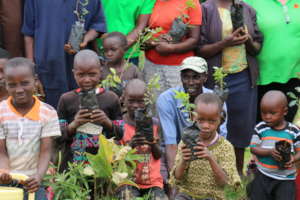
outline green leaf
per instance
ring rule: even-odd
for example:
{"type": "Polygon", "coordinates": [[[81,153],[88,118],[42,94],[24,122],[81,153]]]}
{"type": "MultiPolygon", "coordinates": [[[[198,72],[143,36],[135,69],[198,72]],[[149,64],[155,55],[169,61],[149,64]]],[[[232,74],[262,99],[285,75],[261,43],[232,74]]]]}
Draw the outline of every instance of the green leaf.
{"type": "Polygon", "coordinates": [[[287,95],[291,98],[296,99],[297,98],[295,94],[291,92],[288,92],[287,95]]]}
{"type": "Polygon", "coordinates": [[[297,104],[297,100],[292,100],[291,102],[290,100],[289,107],[292,107],[296,105],[297,104]]]}
{"type": "Polygon", "coordinates": [[[300,93],[300,87],[296,87],[295,90],[300,93]]]}

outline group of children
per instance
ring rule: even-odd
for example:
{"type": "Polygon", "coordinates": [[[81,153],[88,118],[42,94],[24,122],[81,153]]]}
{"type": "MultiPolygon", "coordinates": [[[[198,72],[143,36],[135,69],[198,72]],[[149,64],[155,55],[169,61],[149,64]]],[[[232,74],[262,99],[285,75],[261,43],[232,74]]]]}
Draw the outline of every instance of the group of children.
{"type": "MultiPolygon", "coordinates": [[[[42,186],[42,180],[48,168],[49,163],[53,156],[53,144],[63,151],[63,165],[62,170],[67,170],[67,162],[87,162],[85,152],[95,153],[99,147],[97,133],[87,131],[94,129],[100,130],[108,138],[114,137],[121,144],[127,144],[137,149],[137,153],[143,155],[145,159],[137,164],[134,180],[140,188],[126,185],[118,188],[117,197],[123,200],[130,200],[150,192],[151,199],[168,199],[164,189],[163,179],[160,170],[162,149],[158,141],[163,139],[159,131],[159,123],[158,119],[153,119],[153,139],[149,140],[143,136],[135,134],[136,123],[134,114],[136,110],[145,108],[146,84],[140,78],[136,66],[126,67],[123,57],[126,47],[126,39],[119,33],[109,33],[104,39],[103,43],[107,66],[115,68],[124,82],[123,101],[126,112],[122,116],[120,99],[116,94],[99,86],[99,82],[103,79],[103,70],[98,55],[90,50],[83,50],[76,54],[74,62],[73,74],[79,88],[64,94],[60,98],[57,110],[39,100],[34,94],[35,88],[35,80],[34,64],[26,58],[0,59],[0,135],[0,185],[8,185],[12,182],[9,172],[22,173],[30,177],[22,185],[28,192],[36,192],[37,199],[46,199],[44,190],[42,186]],[[81,94],[85,91],[93,91],[96,95],[97,107],[93,109],[81,108],[81,94]]],[[[218,134],[222,116],[222,102],[216,94],[202,93],[195,100],[195,123],[199,129],[198,142],[193,153],[183,142],[179,144],[174,166],[170,174],[170,182],[177,190],[176,200],[183,200],[204,199],[215,200],[224,199],[224,186],[229,185],[236,185],[241,181],[236,169],[233,146],[223,137],[218,134]],[[191,160],[192,155],[196,156],[196,160],[191,160]]],[[[295,199],[295,185],[294,181],[296,175],[295,162],[300,159],[299,129],[294,125],[286,121],[284,117],[287,113],[287,100],[285,95],[278,91],[267,92],[261,102],[262,117],[263,121],[256,126],[250,148],[256,160],[258,171],[249,188],[251,200],[268,200],[295,199]],[[292,151],[287,162],[280,168],[278,163],[284,159],[275,147],[276,141],[287,141],[291,146],[292,151]]]]}

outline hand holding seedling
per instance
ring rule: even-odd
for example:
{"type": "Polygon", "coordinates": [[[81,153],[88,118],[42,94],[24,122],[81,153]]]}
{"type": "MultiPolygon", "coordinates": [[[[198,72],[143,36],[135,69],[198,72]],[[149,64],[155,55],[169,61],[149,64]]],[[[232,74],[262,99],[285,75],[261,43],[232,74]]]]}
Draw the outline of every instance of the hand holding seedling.
{"type": "Polygon", "coordinates": [[[94,109],[96,110],[93,110],[90,116],[91,122],[99,123],[100,124],[110,130],[112,129],[112,123],[111,121],[107,116],[104,111],[103,111],[99,109],[94,109]]]}
{"type": "Polygon", "coordinates": [[[76,114],[73,121],[68,125],[68,133],[69,135],[73,135],[78,127],[90,121],[91,120],[90,118],[91,114],[88,109],[80,109],[76,114]]]}
{"type": "Polygon", "coordinates": [[[41,184],[42,179],[41,176],[40,176],[37,174],[33,176],[28,179],[24,182],[24,188],[30,192],[31,193],[36,192],[40,186],[41,184]]]}
{"type": "Polygon", "coordinates": [[[289,161],[285,163],[284,167],[286,168],[290,168],[294,166],[295,159],[294,156],[292,156],[291,154],[290,159],[289,161]]]}
{"type": "Polygon", "coordinates": [[[186,144],[183,144],[182,148],[181,146],[182,154],[182,159],[184,163],[185,161],[185,163],[191,160],[192,154],[192,152],[190,148],[188,148],[186,144]]]}
{"type": "Polygon", "coordinates": [[[270,150],[270,154],[276,161],[280,162],[282,158],[279,152],[274,148],[270,150]]]}
{"type": "Polygon", "coordinates": [[[4,172],[0,174],[0,184],[10,184],[12,182],[12,178],[10,174],[5,172],[4,172]]]}
{"type": "Polygon", "coordinates": [[[168,42],[160,42],[155,46],[155,50],[160,54],[163,55],[167,55],[173,52],[173,48],[172,44],[166,43],[168,42]]]}
{"type": "Polygon", "coordinates": [[[246,32],[245,31],[243,27],[241,27],[239,28],[233,32],[230,36],[226,37],[224,40],[225,47],[227,47],[239,45],[245,43],[249,38],[248,39],[249,35],[244,33],[246,32]]]}
{"type": "Polygon", "coordinates": [[[146,140],[145,136],[139,135],[135,135],[135,137],[134,135],[130,144],[133,148],[137,146],[143,145],[146,144],[151,145],[151,144],[150,142],[146,140]]]}
{"type": "Polygon", "coordinates": [[[195,154],[199,159],[203,158],[208,159],[212,157],[210,156],[212,156],[210,152],[205,145],[201,142],[197,142],[197,146],[195,148],[196,151],[195,154]]]}

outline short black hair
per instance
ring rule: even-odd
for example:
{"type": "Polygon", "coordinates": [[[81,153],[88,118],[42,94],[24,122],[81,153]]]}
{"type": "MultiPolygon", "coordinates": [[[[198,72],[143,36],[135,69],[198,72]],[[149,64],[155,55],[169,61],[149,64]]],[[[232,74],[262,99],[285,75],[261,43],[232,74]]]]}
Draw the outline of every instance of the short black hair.
{"type": "Polygon", "coordinates": [[[15,68],[15,69],[19,67],[25,67],[29,68],[32,73],[33,76],[35,76],[35,64],[29,59],[22,57],[18,57],[10,59],[6,62],[4,69],[4,74],[5,72],[8,68],[15,68]]]}
{"type": "Polygon", "coordinates": [[[9,53],[9,52],[4,49],[0,48],[0,59],[9,59],[11,57],[9,53]]]}
{"type": "Polygon", "coordinates": [[[213,93],[203,93],[198,96],[197,97],[195,100],[196,107],[201,101],[201,103],[208,104],[213,104],[217,105],[220,112],[224,111],[223,110],[223,104],[221,100],[218,95],[217,95],[213,93]]]}
{"type": "Polygon", "coordinates": [[[103,36],[103,41],[109,38],[115,38],[119,39],[120,42],[122,47],[125,48],[127,48],[128,43],[127,40],[126,36],[123,33],[119,32],[110,32],[112,33],[108,33],[103,36]]]}

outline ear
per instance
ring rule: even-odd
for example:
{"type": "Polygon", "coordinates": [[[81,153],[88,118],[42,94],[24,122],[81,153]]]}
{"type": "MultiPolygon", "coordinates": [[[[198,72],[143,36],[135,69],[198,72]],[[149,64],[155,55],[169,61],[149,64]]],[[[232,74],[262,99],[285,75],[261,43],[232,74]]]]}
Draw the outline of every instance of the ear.
{"type": "Polygon", "coordinates": [[[288,107],[286,105],[284,108],[284,115],[285,117],[288,113],[288,107]]]}

